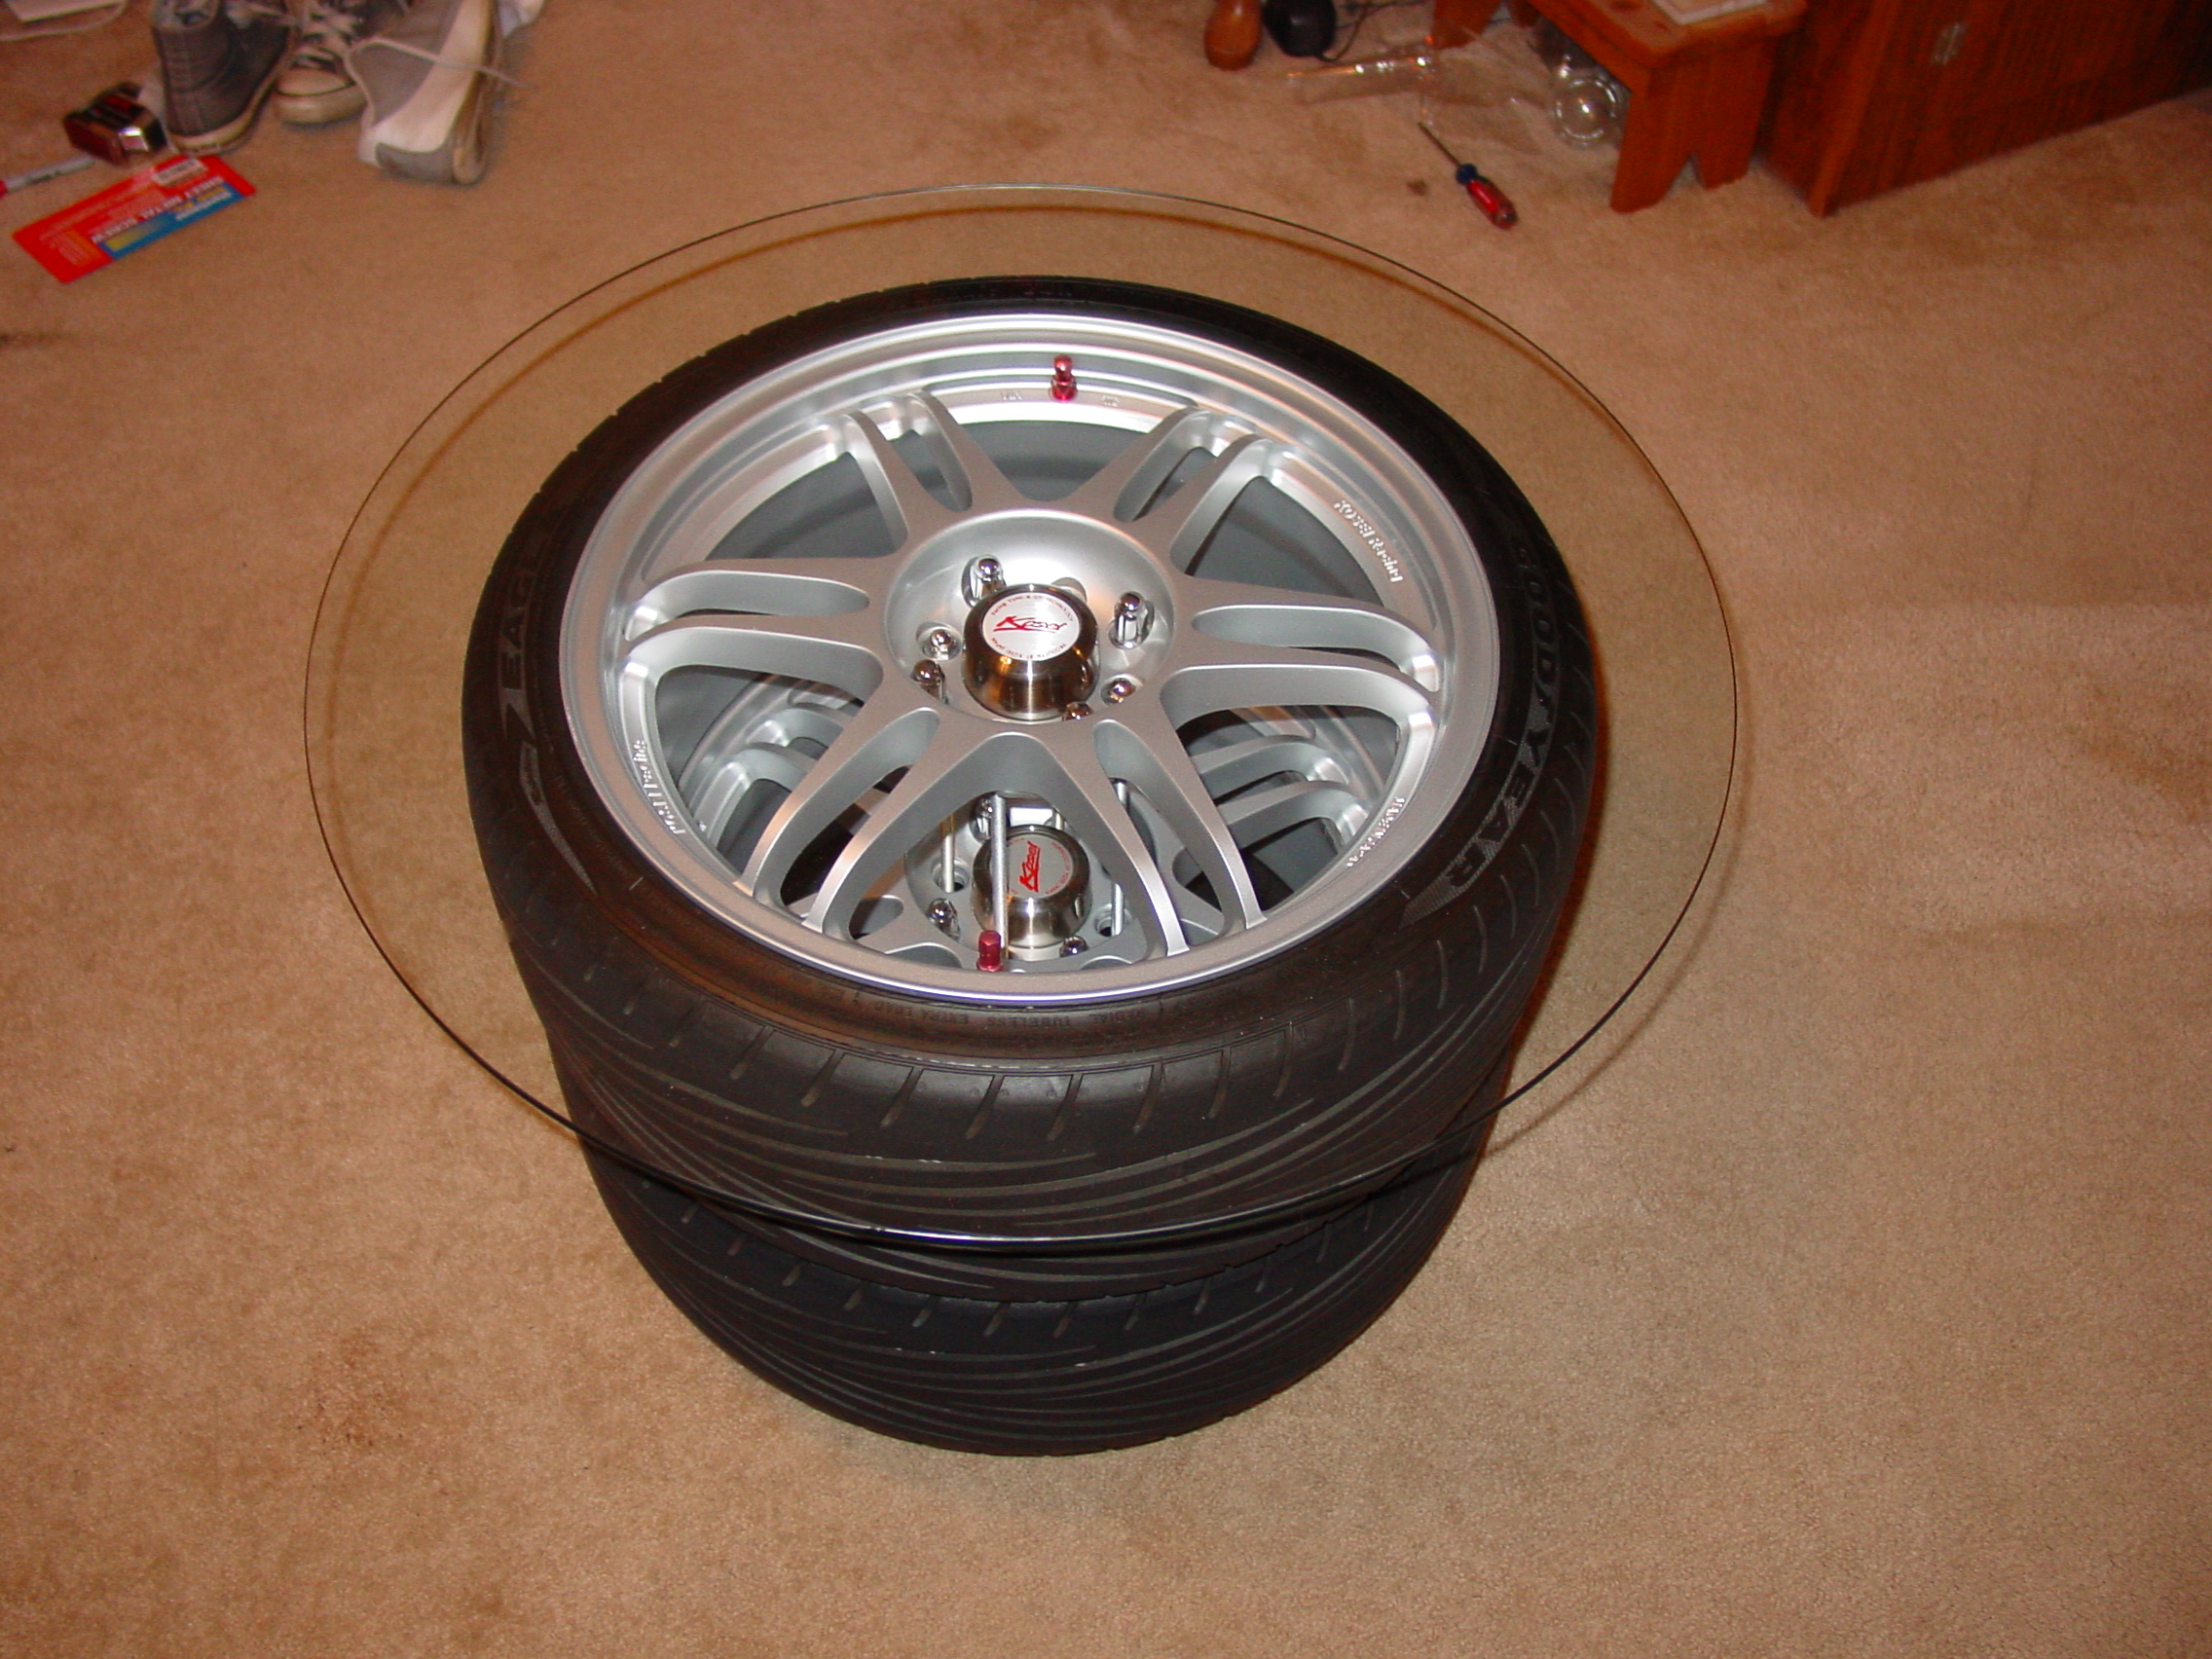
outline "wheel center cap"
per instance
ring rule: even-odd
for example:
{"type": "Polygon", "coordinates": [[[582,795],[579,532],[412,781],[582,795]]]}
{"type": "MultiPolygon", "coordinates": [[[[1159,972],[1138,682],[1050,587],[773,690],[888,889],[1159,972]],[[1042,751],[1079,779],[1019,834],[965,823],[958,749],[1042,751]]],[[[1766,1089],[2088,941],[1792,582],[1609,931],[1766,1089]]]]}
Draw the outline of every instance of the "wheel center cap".
{"type": "Polygon", "coordinates": [[[1091,659],[1097,637],[1096,622],[1087,608],[1056,588],[1033,584],[1000,590],[972,608],[966,627],[966,677],[971,689],[986,707],[1014,719],[1039,720],[1059,718],[1067,707],[1088,696],[1095,679],[1091,659]]]}
{"type": "Polygon", "coordinates": [[[1072,650],[1078,638],[1078,609],[1069,600],[1049,589],[1029,589],[1006,593],[985,605],[979,625],[987,644],[1002,655],[1025,662],[1044,662],[1072,650]]]}
{"type": "MultiPolygon", "coordinates": [[[[1004,880],[1007,947],[1018,955],[1033,958],[1058,956],[1066,940],[1081,931],[1088,904],[1088,863],[1079,843],[1062,831],[1042,826],[1011,830],[1006,841],[1007,868],[1004,880]]],[[[978,855],[975,889],[977,917],[983,927],[992,927],[1001,878],[991,865],[992,851],[987,842],[978,855]]]]}

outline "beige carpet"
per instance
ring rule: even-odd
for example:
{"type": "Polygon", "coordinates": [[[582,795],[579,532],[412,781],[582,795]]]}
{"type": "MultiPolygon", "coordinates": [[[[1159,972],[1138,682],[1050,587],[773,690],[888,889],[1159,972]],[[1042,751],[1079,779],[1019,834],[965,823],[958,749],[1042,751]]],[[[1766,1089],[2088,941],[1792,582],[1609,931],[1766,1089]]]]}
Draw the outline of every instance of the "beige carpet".
{"type": "MultiPolygon", "coordinates": [[[[1196,0],[821,8],[551,0],[483,185],[451,192],[389,181],[351,160],[351,133],[264,129],[235,159],[258,197],[68,288],[0,248],[5,998],[8,1061],[0,1140],[0,1652],[15,1654],[1370,1655],[1749,1653],[2178,1655],[2212,1651],[2212,1409],[2205,1396],[2212,1271],[2212,101],[2185,100],[1817,222],[1768,175],[1615,217],[1586,161],[1497,138],[1490,161],[1525,210],[1511,236],[1473,215],[1394,98],[1298,104],[1274,72],[1207,69],[1196,0]],[[774,1394],[699,1339],[621,1250],[574,1156],[443,1038],[386,969],[346,903],[317,838],[300,742],[300,691],[323,572],[382,466],[444,394],[521,329],[645,257],[765,213],[898,186],[1030,179],[1165,190],[1282,215],[1393,256],[1465,293],[1550,350],[1636,433],[1702,536],[1737,629],[1750,738],[1737,850],[1694,960],[1633,1046],[1566,1104],[1508,1120],[1458,1224],[1408,1298],[1333,1367],[1243,1418],[1166,1445],[1070,1461],[1001,1461],[922,1450],[853,1430],[774,1394]]],[[[140,19],[71,42],[0,47],[0,169],[49,159],[55,112],[149,59],[140,19]]],[[[70,199],[58,184],[0,204],[9,229],[70,199]]]]}

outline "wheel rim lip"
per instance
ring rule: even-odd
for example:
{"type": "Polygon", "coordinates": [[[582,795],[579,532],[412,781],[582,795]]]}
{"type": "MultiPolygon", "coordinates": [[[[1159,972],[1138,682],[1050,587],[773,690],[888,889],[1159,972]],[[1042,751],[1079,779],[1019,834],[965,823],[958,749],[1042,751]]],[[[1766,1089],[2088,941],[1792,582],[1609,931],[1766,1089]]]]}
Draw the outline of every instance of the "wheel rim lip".
{"type": "MultiPolygon", "coordinates": [[[[772,367],[717,397],[648,442],[589,532],[561,613],[559,672],[571,737],[597,797],[631,845],[695,904],[746,937],[832,975],[886,990],[977,1005],[1056,1006],[1128,1000],[1221,977],[1291,948],[1375,897],[1433,837],[1472,777],[1487,744],[1498,695],[1498,623],[1482,551],[1438,486],[1382,424],[1296,370],[1195,328],[1087,315],[1028,302],[952,319],[874,327],[772,367]],[[1071,349],[1080,363],[1109,364],[1120,385],[1141,387],[1161,408],[1202,389],[1201,409],[1290,445],[1284,464],[1309,516],[1343,542],[1374,592],[1359,597],[1403,615],[1436,643],[1443,669],[1433,701],[1435,732],[1409,779],[1407,735],[1361,826],[1323,869],[1260,923],[1169,956],[1064,973],[984,974],[890,957],[859,941],[831,938],[739,891],[726,865],[669,816],[673,780],[657,785],[629,762],[639,734],[617,696],[626,606],[674,563],[673,546],[711,547],[736,521],[702,538],[694,527],[735,481],[749,512],[797,475],[777,455],[838,412],[920,387],[939,394],[964,426],[1043,417],[1121,428],[1133,443],[1154,418],[1142,396],[1104,416],[1097,406],[1030,401],[994,407],[992,392],[1016,371],[1043,387],[1036,364],[1071,349]],[[1382,532],[1338,526],[1318,502],[1332,492],[1382,532]]],[[[900,670],[899,632],[911,616],[887,617],[880,656],[886,682],[900,670]]],[[[944,553],[903,544],[886,566],[934,557],[930,580],[943,581],[944,553]]],[[[1057,503],[1029,500],[1017,515],[1050,520],[1057,503]]],[[[1087,534],[1120,537],[1123,527],[1087,519],[1087,534]]],[[[1103,629],[1115,595],[1089,595],[1103,629]]]]}

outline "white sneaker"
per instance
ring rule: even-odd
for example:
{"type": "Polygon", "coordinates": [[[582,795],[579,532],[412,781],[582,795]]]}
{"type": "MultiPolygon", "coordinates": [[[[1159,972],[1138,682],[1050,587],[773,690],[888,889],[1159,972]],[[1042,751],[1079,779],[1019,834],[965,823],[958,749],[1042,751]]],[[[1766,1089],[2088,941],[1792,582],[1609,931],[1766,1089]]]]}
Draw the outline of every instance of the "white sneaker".
{"type": "Polygon", "coordinates": [[[471,184],[481,177],[488,161],[489,134],[498,84],[507,79],[499,70],[503,34],[535,17],[543,0],[415,0],[410,10],[390,27],[351,48],[347,60],[367,100],[357,152],[361,160],[397,175],[430,182],[471,184]]]}

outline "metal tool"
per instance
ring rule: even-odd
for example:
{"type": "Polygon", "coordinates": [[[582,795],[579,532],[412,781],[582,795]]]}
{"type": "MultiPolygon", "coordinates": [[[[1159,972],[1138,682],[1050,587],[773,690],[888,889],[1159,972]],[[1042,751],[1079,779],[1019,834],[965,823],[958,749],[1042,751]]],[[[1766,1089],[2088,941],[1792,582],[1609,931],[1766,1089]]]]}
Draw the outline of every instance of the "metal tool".
{"type": "Polygon", "coordinates": [[[1426,122],[1417,124],[1425,136],[1455,166],[1455,181],[1463,187],[1470,199],[1496,227],[1509,230],[1517,223],[1518,215],[1513,203],[1497,186],[1471,164],[1460,160],[1444,142],[1426,122]]]}
{"type": "Polygon", "coordinates": [[[1009,830],[1009,808],[1006,794],[995,793],[990,798],[988,849],[991,855],[991,874],[987,897],[986,927],[978,938],[977,968],[984,972],[1004,972],[1004,952],[1008,923],[1007,856],[1009,830]]]}

